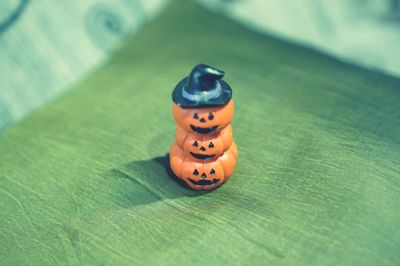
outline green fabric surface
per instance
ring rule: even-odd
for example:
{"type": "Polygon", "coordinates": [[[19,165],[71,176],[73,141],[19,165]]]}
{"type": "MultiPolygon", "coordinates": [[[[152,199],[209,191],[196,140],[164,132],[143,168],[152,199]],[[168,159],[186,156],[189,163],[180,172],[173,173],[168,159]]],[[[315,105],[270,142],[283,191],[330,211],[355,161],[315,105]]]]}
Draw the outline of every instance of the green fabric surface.
{"type": "Polygon", "coordinates": [[[117,53],[107,65],[59,99],[34,113],[0,137],[0,259],[2,265],[104,264],[227,265],[399,265],[400,235],[400,80],[344,64],[316,52],[255,33],[186,1],[175,1],[165,12],[117,53]],[[177,82],[199,61],[226,70],[225,78],[232,87],[235,102],[234,135],[239,151],[239,159],[236,170],[228,183],[211,193],[192,191],[182,187],[169,177],[165,168],[165,156],[174,138],[174,123],[171,111],[171,92],[177,82]]]}

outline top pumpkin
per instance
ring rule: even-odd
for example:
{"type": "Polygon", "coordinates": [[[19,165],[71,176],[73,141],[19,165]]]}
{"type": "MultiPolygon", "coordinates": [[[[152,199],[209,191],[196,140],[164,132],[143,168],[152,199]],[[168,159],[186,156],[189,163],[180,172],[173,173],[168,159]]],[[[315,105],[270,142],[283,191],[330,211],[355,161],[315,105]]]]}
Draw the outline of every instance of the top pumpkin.
{"type": "Polygon", "coordinates": [[[232,120],[234,111],[233,100],[230,100],[229,103],[224,106],[219,107],[201,108],[183,108],[177,105],[178,104],[173,104],[173,115],[178,125],[185,130],[192,133],[199,134],[211,134],[219,132],[230,124],[232,120]]]}
{"type": "Polygon", "coordinates": [[[199,64],[194,67],[190,74],[179,82],[172,93],[172,98],[174,102],[173,107],[173,111],[174,117],[178,125],[185,130],[197,134],[210,134],[218,132],[230,124],[233,116],[233,110],[232,91],[229,85],[222,80],[224,72],[204,64],[199,64]]]}

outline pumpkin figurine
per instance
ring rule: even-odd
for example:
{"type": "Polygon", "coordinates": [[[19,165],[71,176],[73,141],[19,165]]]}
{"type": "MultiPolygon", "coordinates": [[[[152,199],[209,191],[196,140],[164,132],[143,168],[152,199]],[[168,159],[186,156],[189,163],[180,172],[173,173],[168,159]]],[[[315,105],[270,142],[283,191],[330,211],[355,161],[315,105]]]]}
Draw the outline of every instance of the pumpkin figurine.
{"type": "Polygon", "coordinates": [[[233,117],[234,109],[232,97],[232,91],[229,85],[222,79],[224,72],[207,65],[199,64],[191,71],[190,75],[179,82],[172,93],[173,105],[173,115],[176,122],[176,139],[170,150],[170,165],[172,170],[177,177],[181,179],[190,187],[197,190],[202,189],[208,190],[216,188],[228,180],[234,169],[237,159],[237,149],[233,140],[231,122],[233,117]]]}

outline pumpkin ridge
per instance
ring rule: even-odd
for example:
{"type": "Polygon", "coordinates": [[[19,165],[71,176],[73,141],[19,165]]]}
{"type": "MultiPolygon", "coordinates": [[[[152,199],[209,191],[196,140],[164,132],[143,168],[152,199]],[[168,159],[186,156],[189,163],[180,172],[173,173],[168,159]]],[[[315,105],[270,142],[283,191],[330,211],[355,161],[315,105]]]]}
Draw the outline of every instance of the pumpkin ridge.
{"type": "Polygon", "coordinates": [[[186,141],[189,134],[185,129],[184,132],[185,130],[185,135],[182,142],[182,147],[183,147],[186,141]]]}

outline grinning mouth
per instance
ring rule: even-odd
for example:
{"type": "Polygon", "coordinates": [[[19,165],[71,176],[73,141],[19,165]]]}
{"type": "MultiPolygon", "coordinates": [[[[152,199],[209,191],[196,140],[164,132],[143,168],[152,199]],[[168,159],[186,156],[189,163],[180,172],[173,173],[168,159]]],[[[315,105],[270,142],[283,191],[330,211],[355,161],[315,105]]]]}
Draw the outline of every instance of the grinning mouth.
{"type": "Polygon", "coordinates": [[[214,132],[218,127],[218,125],[211,127],[206,128],[200,127],[196,127],[192,125],[190,125],[193,131],[194,131],[201,134],[208,134],[214,132]]]}
{"type": "Polygon", "coordinates": [[[187,179],[192,183],[196,185],[205,186],[211,186],[217,183],[220,179],[206,180],[201,180],[197,181],[190,178],[187,179]]]}
{"type": "Polygon", "coordinates": [[[209,155],[198,154],[190,152],[191,155],[196,158],[202,160],[209,160],[213,158],[214,156],[215,158],[215,154],[209,155]]]}

